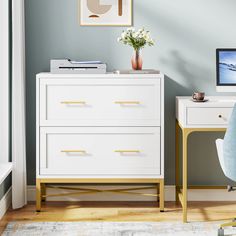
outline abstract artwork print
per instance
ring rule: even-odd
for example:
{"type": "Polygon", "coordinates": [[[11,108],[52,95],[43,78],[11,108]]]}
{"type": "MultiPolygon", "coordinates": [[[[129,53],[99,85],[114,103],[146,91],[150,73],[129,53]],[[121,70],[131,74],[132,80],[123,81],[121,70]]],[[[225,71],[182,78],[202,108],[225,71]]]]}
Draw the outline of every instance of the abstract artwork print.
{"type": "Polygon", "coordinates": [[[80,20],[80,24],[84,26],[131,26],[132,24],[132,0],[79,0],[80,16],[79,14],[80,20]]]}

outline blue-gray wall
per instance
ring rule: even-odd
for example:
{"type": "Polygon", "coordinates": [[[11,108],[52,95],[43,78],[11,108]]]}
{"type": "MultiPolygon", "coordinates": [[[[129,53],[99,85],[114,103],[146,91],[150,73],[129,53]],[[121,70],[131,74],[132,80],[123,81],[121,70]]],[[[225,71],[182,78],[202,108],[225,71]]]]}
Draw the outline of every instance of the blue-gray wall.
{"type": "MultiPolygon", "coordinates": [[[[188,95],[197,90],[204,91],[209,95],[215,95],[215,48],[220,47],[236,47],[236,32],[235,28],[236,16],[235,12],[236,6],[236,0],[147,0],[134,0],[134,26],[138,28],[145,26],[152,34],[156,41],[156,46],[152,48],[147,48],[143,51],[144,67],[149,68],[157,68],[166,74],[166,139],[165,170],[166,172],[166,184],[174,184],[175,162],[174,156],[175,136],[174,126],[175,122],[175,95],[188,95]]],[[[109,69],[124,69],[130,66],[131,49],[120,44],[116,40],[123,28],[119,27],[81,27],[78,23],[78,9],[77,0],[26,0],[26,49],[27,71],[27,151],[28,183],[32,185],[35,181],[35,75],[40,72],[49,70],[49,59],[54,58],[68,58],[84,60],[101,60],[108,63],[109,69]]],[[[190,149],[189,153],[190,161],[189,172],[190,176],[189,180],[191,184],[214,184],[219,185],[226,184],[227,180],[223,175],[218,163],[214,141],[217,137],[222,137],[222,133],[214,134],[194,134],[190,140],[190,149]]]]}

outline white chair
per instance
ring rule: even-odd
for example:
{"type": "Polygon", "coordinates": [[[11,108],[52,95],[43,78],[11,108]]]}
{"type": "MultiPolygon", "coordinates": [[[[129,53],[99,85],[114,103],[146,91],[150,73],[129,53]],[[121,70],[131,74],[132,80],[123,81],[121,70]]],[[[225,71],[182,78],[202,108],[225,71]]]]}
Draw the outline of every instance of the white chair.
{"type": "MultiPolygon", "coordinates": [[[[235,105],[231,116],[227,130],[225,134],[224,140],[220,139],[217,139],[216,142],[217,149],[219,161],[222,169],[226,177],[236,182],[236,105],[235,105]]],[[[228,223],[223,224],[221,225],[219,230],[218,231],[218,236],[224,236],[224,227],[231,226],[236,226],[236,222],[234,218],[233,221],[228,223]]],[[[233,187],[229,186],[227,191],[233,191],[236,189],[233,187]]]]}

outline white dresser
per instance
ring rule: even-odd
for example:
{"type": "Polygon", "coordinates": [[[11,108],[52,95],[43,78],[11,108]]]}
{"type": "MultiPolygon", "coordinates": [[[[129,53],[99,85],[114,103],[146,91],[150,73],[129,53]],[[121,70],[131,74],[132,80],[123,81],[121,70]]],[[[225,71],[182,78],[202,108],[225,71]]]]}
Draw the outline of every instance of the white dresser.
{"type": "MultiPolygon", "coordinates": [[[[98,75],[59,75],[47,73],[37,74],[37,205],[37,211],[41,211],[41,201],[50,196],[46,194],[46,184],[67,183],[88,183],[103,184],[110,183],[151,184],[156,184],[160,203],[160,210],[164,211],[164,75],[116,75],[112,74],[98,75]]],[[[79,191],[89,191],[89,189],[73,188],[79,191]]],[[[91,193],[97,190],[90,189],[91,193]]]]}

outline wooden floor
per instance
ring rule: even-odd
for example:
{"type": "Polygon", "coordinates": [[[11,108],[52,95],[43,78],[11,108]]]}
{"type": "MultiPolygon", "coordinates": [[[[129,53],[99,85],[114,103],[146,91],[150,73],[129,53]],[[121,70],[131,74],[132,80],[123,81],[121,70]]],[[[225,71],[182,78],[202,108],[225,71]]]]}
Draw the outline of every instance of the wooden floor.
{"type": "MultiPolygon", "coordinates": [[[[160,213],[158,208],[157,203],[147,202],[94,202],[72,203],[69,204],[64,202],[48,202],[43,205],[43,210],[39,213],[35,212],[35,203],[30,203],[22,209],[18,210],[9,210],[2,220],[0,222],[0,234],[4,229],[8,222],[15,221],[31,222],[34,221],[107,221],[123,222],[128,221],[149,221],[153,222],[158,221],[182,221],[182,212],[180,206],[178,206],[173,202],[166,202],[165,213],[160,213]]],[[[236,216],[236,202],[191,202],[189,205],[189,221],[226,221],[236,216]]]]}

